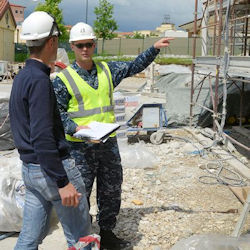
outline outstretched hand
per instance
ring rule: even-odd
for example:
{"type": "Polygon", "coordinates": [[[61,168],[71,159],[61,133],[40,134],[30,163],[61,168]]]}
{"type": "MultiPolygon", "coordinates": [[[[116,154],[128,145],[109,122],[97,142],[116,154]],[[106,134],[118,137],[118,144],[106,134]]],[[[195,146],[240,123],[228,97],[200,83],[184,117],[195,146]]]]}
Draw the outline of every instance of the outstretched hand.
{"type": "Polygon", "coordinates": [[[168,47],[170,45],[170,41],[174,39],[175,38],[165,37],[167,38],[163,38],[161,39],[156,42],[155,42],[154,46],[156,49],[160,49],[166,47],[168,47]]]}

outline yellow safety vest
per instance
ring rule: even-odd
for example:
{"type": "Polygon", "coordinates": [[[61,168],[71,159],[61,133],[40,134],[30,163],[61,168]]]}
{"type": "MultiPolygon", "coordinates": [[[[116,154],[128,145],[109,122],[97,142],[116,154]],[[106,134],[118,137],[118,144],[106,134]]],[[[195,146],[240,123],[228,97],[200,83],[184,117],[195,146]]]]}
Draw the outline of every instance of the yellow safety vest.
{"type": "MultiPolygon", "coordinates": [[[[98,88],[96,89],[92,88],[87,82],[83,80],[79,74],[73,69],[69,66],[57,75],[64,83],[71,97],[68,104],[67,112],[69,117],[79,126],[84,125],[88,125],[90,122],[95,121],[107,123],[112,123],[115,121],[113,99],[113,85],[112,80],[111,73],[108,66],[104,61],[100,63],[96,63],[98,82],[98,88]]],[[[66,139],[70,141],[79,142],[84,141],[66,134],[66,139]]],[[[115,136],[114,132],[111,137],[115,136]]]]}

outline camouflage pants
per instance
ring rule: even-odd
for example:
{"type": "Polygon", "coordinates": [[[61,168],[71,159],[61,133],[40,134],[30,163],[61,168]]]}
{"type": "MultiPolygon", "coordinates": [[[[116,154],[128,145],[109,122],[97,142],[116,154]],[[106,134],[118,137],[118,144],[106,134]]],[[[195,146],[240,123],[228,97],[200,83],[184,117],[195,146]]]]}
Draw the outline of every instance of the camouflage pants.
{"type": "Polygon", "coordinates": [[[112,230],[116,224],[116,217],[119,213],[121,201],[121,186],[123,178],[120,154],[116,138],[113,137],[108,139],[105,143],[97,143],[99,144],[87,143],[69,142],[71,149],[71,156],[76,160],[76,166],[79,168],[85,183],[88,202],[90,197],[95,177],[96,178],[97,188],[96,187],[97,193],[96,195],[97,199],[98,211],[97,220],[100,228],[104,230],[112,230]]]}

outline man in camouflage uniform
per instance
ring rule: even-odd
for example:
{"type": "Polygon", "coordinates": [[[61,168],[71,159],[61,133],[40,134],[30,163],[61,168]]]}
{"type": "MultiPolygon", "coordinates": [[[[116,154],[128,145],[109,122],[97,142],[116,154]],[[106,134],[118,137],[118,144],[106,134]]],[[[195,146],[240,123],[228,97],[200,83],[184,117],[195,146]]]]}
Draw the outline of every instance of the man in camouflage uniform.
{"type": "Polygon", "coordinates": [[[99,211],[97,219],[100,228],[101,244],[101,248],[114,249],[125,249],[129,244],[129,242],[116,237],[112,231],[116,224],[116,217],[119,213],[121,202],[121,187],[123,178],[121,160],[115,135],[113,135],[105,142],[94,143],[87,141],[82,141],[73,137],[74,133],[84,128],[92,121],[107,122],[115,122],[113,106],[113,90],[124,78],[129,77],[144,70],[155,58],[158,54],[161,48],[168,46],[170,38],[163,38],[158,41],[151,47],[137,57],[134,61],[124,62],[120,61],[116,62],[100,63],[95,63],[92,58],[95,48],[95,36],[92,27],[84,23],[78,23],[70,30],[70,39],[71,47],[75,54],[76,60],[71,66],[59,73],[53,83],[54,88],[57,98],[59,108],[64,126],[67,139],[71,147],[71,155],[75,158],[76,164],[81,172],[85,182],[88,198],[90,196],[94,180],[97,177],[97,202],[99,211]]]}

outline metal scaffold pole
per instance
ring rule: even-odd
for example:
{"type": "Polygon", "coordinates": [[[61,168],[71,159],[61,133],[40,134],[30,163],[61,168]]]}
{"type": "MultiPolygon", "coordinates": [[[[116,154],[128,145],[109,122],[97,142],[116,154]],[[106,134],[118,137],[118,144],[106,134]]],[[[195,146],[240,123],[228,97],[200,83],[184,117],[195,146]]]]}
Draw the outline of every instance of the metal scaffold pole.
{"type": "Polygon", "coordinates": [[[218,20],[217,9],[217,0],[215,0],[214,4],[215,3],[214,21],[214,29],[213,44],[213,56],[215,55],[216,45],[217,28],[217,25],[216,24],[218,20]]]}
{"type": "MultiPolygon", "coordinates": [[[[219,82],[220,66],[219,62],[217,62],[216,69],[215,87],[214,105],[214,112],[213,121],[214,119],[213,126],[214,130],[216,129],[215,120],[219,119],[218,118],[218,90],[219,82]]],[[[221,55],[221,44],[222,22],[222,18],[223,4],[223,0],[219,0],[220,5],[219,14],[219,20],[218,35],[217,44],[218,42],[217,51],[217,59],[219,59],[221,55]]]]}
{"type": "Polygon", "coordinates": [[[250,60],[248,56],[250,52],[249,41],[249,23],[250,13],[249,4],[242,5],[235,0],[203,0],[203,9],[202,18],[198,20],[202,23],[202,27],[197,27],[197,9],[198,5],[197,0],[195,0],[195,8],[193,28],[193,52],[192,73],[191,86],[190,109],[190,126],[194,125],[194,115],[195,111],[194,106],[197,106],[211,113],[213,124],[213,129],[217,131],[217,135],[222,138],[225,144],[229,140],[243,149],[249,151],[249,147],[242,144],[223,132],[226,121],[230,124],[242,126],[244,122],[248,122],[248,118],[244,98],[246,89],[249,89],[249,85],[250,60]],[[238,114],[238,118],[231,107],[230,111],[231,100],[227,106],[228,96],[228,91],[233,84],[240,90],[240,105],[238,114]],[[207,104],[202,103],[198,103],[199,96],[202,96],[202,88],[206,88],[207,83],[209,84],[211,103],[207,104]],[[202,51],[202,56],[197,56],[196,44],[197,34],[202,29],[202,40],[203,44],[202,51]],[[205,76],[201,82],[197,84],[195,81],[195,76],[196,72],[200,76],[205,76]],[[196,90],[200,86],[198,94],[196,96],[196,90]],[[219,102],[222,98],[222,105],[219,106],[219,102]],[[209,80],[205,83],[206,77],[209,80]],[[214,78],[214,83],[210,80],[214,78]],[[222,90],[220,94],[219,90],[222,90]]]}
{"type": "Polygon", "coordinates": [[[195,5],[194,20],[194,24],[193,41],[193,49],[192,56],[193,60],[192,65],[192,69],[191,86],[190,104],[190,126],[192,126],[193,112],[193,103],[194,85],[194,71],[195,67],[194,60],[196,56],[196,45],[197,27],[197,16],[198,4],[198,0],[195,0],[195,5]]]}
{"type": "Polygon", "coordinates": [[[225,44],[224,51],[224,56],[223,79],[223,101],[222,108],[221,127],[223,131],[223,129],[225,124],[226,118],[227,109],[226,111],[227,100],[227,90],[228,76],[229,58],[229,23],[231,8],[231,0],[228,0],[227,9],[225,19],[224,27],[223,32],[225,44]]]}

